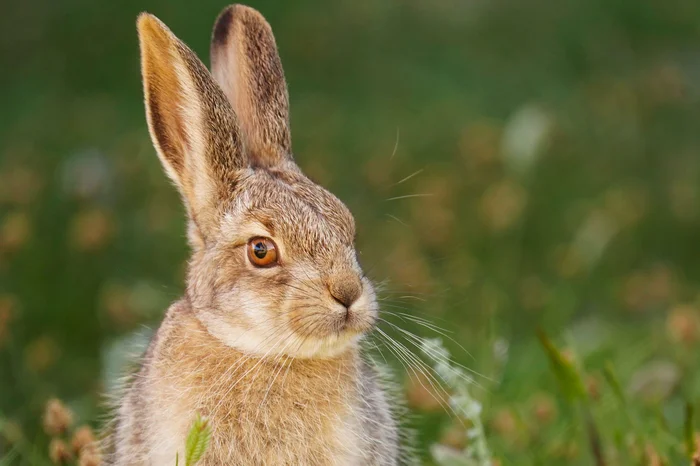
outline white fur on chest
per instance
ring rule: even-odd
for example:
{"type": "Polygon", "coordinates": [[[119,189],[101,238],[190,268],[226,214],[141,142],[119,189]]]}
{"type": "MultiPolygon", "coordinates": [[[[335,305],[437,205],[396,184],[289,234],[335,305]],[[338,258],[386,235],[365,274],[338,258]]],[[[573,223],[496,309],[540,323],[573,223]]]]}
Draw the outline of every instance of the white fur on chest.
{"type": "MultiPolygon", "coordinates": [[[[248,465],[329,464],[339,466],[357,466],[366,464],[364,457],[368,440],[362,432],[361,420],[353,414],[357,411],[350,408],[349,414],[344,416],[325,413],[322,420],[314,410],[296,412],[291,410],[281,417],[274,406],[251,404],[246,411],[236,413],[234,417],[236,431],[235,436],[231,431],[231,426],[222,424],[220,416],[225,418],[232,413],[221,412],[210,420],[212,435],[204,464],[235,464],[248,465]],[[330,428],[320,434],[316,429],[320,420],[325,421],[330,428]],[[319,463],[319,457],[325,458],[319,463]]],[[[146,445],[147,465],[173,465],[177,454],[183,461],[186,439],[197,412],[197,403],[190,397],[178,397],[186,394],[170,386],[170,397],[163,398],[150,404],[149,408],[151,412],[146,445]]]]}
{"type": "Polygon", "coordinates": [[[148,431],[146,448],[149,460],[148,464],[156,466],[165,465],[174,465],[177,457],[179,456],[179,464],[184,464],[186,439],[191,425],[194,420],[194,413],[185,411],[179,406],[166,407],[157,402],[152,408],[152,415],[148,431]]]}

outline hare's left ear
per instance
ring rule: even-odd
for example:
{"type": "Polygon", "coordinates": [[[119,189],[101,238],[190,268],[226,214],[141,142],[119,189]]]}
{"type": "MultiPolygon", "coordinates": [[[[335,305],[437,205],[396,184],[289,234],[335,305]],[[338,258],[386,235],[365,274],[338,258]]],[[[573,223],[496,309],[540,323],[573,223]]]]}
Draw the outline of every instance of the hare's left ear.
{"type": "Polygon", "coordinates": [[[148,124],[154,145],[165,170],[181,192],[190,220],[190,232],[197,233],[192,237],[194,245],[200,243],[215,232],[222,199],[221,194],[231,189],[240,170],[248,166],[248,161],[244,155],[235,116],[226,97],[214,81],[209,72],[192,51],[183,43],[156,17],[143,12],[137,22],[140,43],[143,83],[148,124]]]}
{"type": "Polygon", "coordinates": [[[289,105],[287,88],[280,58],[271,28],[261,14],[254,9],[241,5],[231,5],[222,12],[215,23],[211,44],[211,61],[212,75],[227,96],[237,117],[248,158],[252,165],[271,167],[292,159],[289,123],[289,105]]]}

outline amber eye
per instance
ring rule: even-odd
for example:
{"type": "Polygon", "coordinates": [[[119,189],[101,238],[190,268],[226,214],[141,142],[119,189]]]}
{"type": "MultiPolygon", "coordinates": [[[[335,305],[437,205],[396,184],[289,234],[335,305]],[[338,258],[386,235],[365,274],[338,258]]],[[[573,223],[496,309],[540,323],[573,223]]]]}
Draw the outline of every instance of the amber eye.
{"type": "Polygon", "coordinates": [[[252,264],[258,267],[269,267],[274,265],[277,263],[278,259],[277,249],[275,244],[271,239],[262,237],[256,237],[248,241],[248,258],[252,264]]]}

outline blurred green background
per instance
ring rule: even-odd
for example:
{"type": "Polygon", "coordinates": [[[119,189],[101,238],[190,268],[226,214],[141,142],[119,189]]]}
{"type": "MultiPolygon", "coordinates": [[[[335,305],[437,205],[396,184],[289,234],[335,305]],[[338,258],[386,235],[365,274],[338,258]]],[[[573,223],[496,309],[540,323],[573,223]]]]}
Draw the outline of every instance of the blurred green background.
{"type": "MultiPolygon", "coordinates": [[[[691,0],[458,0],[251,2],[273,26],[289,84],[294,153],[302,169],[345,201],[357,218],[361,259],[370,276],[386,284],[382,295],[387,312],[408,312],[453,332],[445,342],[455,360],[478,372],[471,394],[482,403],[487,440],[500,464],[595,464],[590,425],[599,433],[605,464],[686,464],[683,439],[686,403],[695,404],[700,396],[700,254],[700,1],[691,0]],[[535,334],[541,328],[576,370],[586,389],[586,403],[571,403],[535,334]],[[622,401],[603,375],[607,363],[620,382],[622,401]]],[[[38,422],[46,399],[55,395],[67,402],[79,420],[99,427],[104,411],[102,395],[112,387],[128,353],[138,353],[167,306],[181,294],[186,248],[183,211],[175,190],[167,181],[149,140],[143,111],[135,17],[143,9],[156,14],[208,64],[208,39],[222,2],[31,0],[5,2],[0,17],[0,384],[0,419],[43,452],[46,444],[38,422]]],[[[423,387],[395,362],[407,396],[424,461],[435,442],[459,448],[469,443],[462,429],[443,413],[423,387]]],[[[387,313],[386,318],[423,337],[440,336],[430,329],[387,313]]],[[[14,444],[8,433],[0,441],[0,459],[14,444]]],[[[11,460],[32,464],[25,456],[11,460]]],[[[388,326],[391,336],[404,336],[388,326]]]]}

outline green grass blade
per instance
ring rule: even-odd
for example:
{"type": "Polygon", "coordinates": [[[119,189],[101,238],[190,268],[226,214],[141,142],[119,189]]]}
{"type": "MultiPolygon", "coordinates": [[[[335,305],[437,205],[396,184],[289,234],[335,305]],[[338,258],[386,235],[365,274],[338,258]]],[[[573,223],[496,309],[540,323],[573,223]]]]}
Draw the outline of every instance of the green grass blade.
{"type": "Polygon", "coordinates": [[[694,406],[691,402],[687,402],[685,408],[684,433],[684,441],[687,454],[689,458],[692,458],[695,452],[694,427],[694,406]]]}
{"type": "Polygon", "coordinates": [[[620,403],[625,407],[627,403],[626,398],[613,367],[611,362],[607,362],[603,370],[603,374],[605,379],[612,389],[616,397],[620,403]]]}
{"type": "Polygon", "coordinates": [[[550,361],[551,365],[565,395],[570,402],[586,399],[586,391],[580,374],[578,370],[572,362],[567,359],[542,330],[537,330],[538,337],[550,361]]]}
{"type": "Polygon", "coordinates": [[[185,462],[185,466],[194,466],[203,456],[206,451],[211,435],[211,429],[208,421],[197,414],[195,420],[186,440],[185,462]]]}

